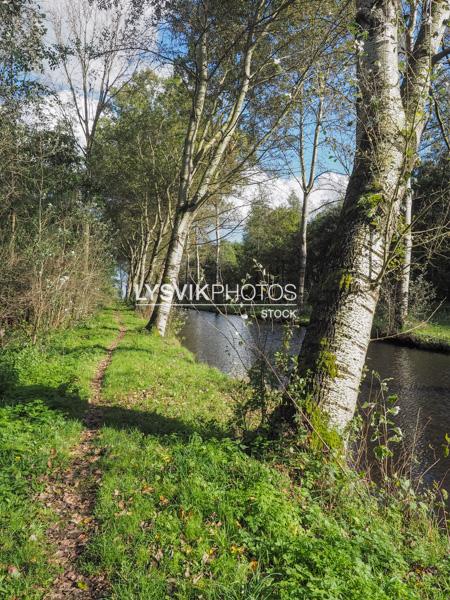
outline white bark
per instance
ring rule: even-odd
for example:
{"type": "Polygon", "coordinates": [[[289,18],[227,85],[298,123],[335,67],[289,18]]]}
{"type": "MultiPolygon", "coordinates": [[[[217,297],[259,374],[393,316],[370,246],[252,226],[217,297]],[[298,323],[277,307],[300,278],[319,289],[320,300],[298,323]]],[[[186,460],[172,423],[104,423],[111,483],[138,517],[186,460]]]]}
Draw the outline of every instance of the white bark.
{"type": "MultiPolygon", "coordinates": [[[[184,147],[180,184],[178,198],[178,217],[175,221],[168,253],[163,279],[163,283],[177,283],[184,249],[191,222],[196,212],[208,198],[210,187],[220,167],[220,164],[236,130],[250,85],[252,60],[257,41],[254,35],[255,24],[249,24],[246,47],[242,60],[241,78],[236,98],[222,127],[209,143],[214,150],[207,166],[202,175],[196,193],[191,198],[191,189],[196,170],[201,163],[194,164],[194,154],[208,86],[208,51],[206,30],[201,34],[197,58],[197,76],[192,109],[184,147]]],[[[173,292],[169,294],[160,294],[150,320],[147,326],[150,330],[155,325],[161,336],[165,335],[173,299],[173,292]]],[[[263,0],[260,0],[255,22],[259,20],[264,4],[263,0]]],[[[205,143],[201,141],[200,148],[205,143]]]]}
{"type": "Polygon", "coordinates": [[[219,209],[219,204],[217,201],[215,204],[215,281],[216,285],[220,284],[221,280],[220,255],[220,232],[219,209]]]}
{"type": "Polygon", "coordinates": [[[409,179],[404,201],[404,221],[405,231],[403,235],[404,250],[403,263],[401,269],[398,287],[398,292],[396,300],[396,311],[395,326],[397,331],[401,331],[405,324],[408,315],[409,307],[409,294],[412,252],[412,195],[411,182],[409,179]]]}
{"type": "Polygon", "coordinates": [[[151,318],[148,325],[149,330],[155,327],[161,336],[165,336],[169,320],[173,300],[174,288],[177,283],[184,250],[192,219],[192,213],[179,213],[176,218],[170,242],[160,289],[158,296],[156,305],[153,310],[151,318]],[[170,284],[166,287],[163,287],[165,284],[170,284]]]}
{"type": "Polygon", "coordinates": [[[199,234],[199,230],[198,225],[195,229],[195,247],[196,269],[196,284],[200,286],[203,276],[202,278],[202,273],[200,255],[199,234]]]}
{"type": "Polygon", "coordinates": [[[307,222],[309,210],[309,193],[304,193],[301,216],[300,233],[300,256],[299,275],[298,298],[298,306],[300,310],[302,309],[304,304],[305,287],[307,260],[307,222]]]}
{"type": "Polygon", "coordinates": [[[400,26],[400,4],[395,0],[357,0],[357,20],[363,32],[363,51],[360,55],[358,73],[360,92],[358,107],[357,148],[354,166],[344,204],[339,233],[330,261],[330,269],[323,285],[321,300],[315,305],[300,357],[300,371],[309,377],[309,393],[328,416],[332,426],[342,431],[354,414],[381,281],[389,258],[389,246],[396,226],[400,203],[404,195],[422,133],[431,71],[431,58],[439,47],[450,11],[449,1],[433,1],[430,16],[422,25],[413,53],[405,86],[401,89],[398,55],[398,33],[400,26]]]}

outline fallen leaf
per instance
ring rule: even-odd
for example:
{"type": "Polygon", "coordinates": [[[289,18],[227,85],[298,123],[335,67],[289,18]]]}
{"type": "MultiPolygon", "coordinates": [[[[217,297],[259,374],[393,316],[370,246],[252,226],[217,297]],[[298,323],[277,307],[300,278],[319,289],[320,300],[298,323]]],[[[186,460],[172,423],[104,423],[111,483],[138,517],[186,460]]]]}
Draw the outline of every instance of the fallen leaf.
{"type": "Polygon", "coordinates": [[[15,578],[21,577],[20,576],[21,574],[19,570],[16,566],[12,565],[10,565],[7,567],[7,571],[9,575],[15,578]]]}
{"type": "Polygon", "coordinates": [[[81,580],[76,583],[77,587],[82,590],[88,590],[89,588],[88,584],[85,582],[81,580]]]}
{"type": "Polygon", "coordinates": [[[257,569],[258,565],[258,561],[254,559],[249,562],[249,566],[252,571],[255,571],[257,569]]]}

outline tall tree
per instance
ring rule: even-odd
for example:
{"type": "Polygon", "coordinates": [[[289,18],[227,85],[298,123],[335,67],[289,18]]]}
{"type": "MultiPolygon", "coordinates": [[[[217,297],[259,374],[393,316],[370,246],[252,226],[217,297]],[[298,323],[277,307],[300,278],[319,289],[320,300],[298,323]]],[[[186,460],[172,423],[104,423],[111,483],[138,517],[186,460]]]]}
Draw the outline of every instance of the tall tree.
{"type": "MultiPolygon", "coordinates": [[[[430,93],[431,107],[427,129],[424,133],[423,148],[422,154],[429,155],[430,151],[435,154],[442,150],[448,154],[450,150],[450,137],[448,123],[448,109],[449,105],[448,90],[450,71],[450,64],[445,60],[435,66],[433,77],[430,82],[430,93]]],[[[404,227],[403,236],[403,256],[397,275],[398,279],[394,319],[395,331],[399,332],[404,328],[409,310],[409,292],[412,268],[413,244],[413,186],[410,180],[404,199],[402,209],[404,227]]],[[[409,7],[405,19],[405,30],[403,44],[403,52],[406,57],[411,56],[414,49],[413,45],[414,35],[417,25],[420,7],[417,1],[409,2],[409,7]]]]}
{"type": "MultiPolygon", "coordinates": [[[[161,335],[165,334],[173,298],[173,287],[177,280],[188,233],[196,212],[241,170],[246,169],[297,95],[301,81],[320,52],[324,52],[337,28],[335,21],[324,19],[323,31],[308,36],[304,20],[299,26],[295,21],[299,14],[296,0],[252,0],[248,2],[192,2],[176,2],[170,7],[167,19],[172,32],[177,33],[171,45],[186,51],[177,55],[176,68],[184,70],[187,86],[191,93],[192,107],[185,138],[174,224],[162,282],[171,285],[162,287],[148,327],[157,329],[161,335]],[[295,60],[304,59],[304,69],[299,77],[294,77],[274,59],[288,47],[294,29],[303,32],[304,47],[309,53],[297,52],[295,60]],[[228,155],[234,151],[240,155],[234,167],[226,169],[228,155]],[[246,143],[237,144],[239,132],[245,133],[246,143]],[[285,93],[288,80],[292,86],[290,94],[285,93]],[[254,108],[258,105],[264,109],[256,113],[254,108]],[[278,92],[284,86],[283,93],[278,92]]],[[[319,4],[298,2],[305,14],[319,10],[319,4]]]]}
{"type": "MultiPolygon", "coordinates": [[[[302,310],[305,300],[305,287],[307,268],[308,240],[308,224],[310,217],[310,208],[311,196],[317,181],[324,172],[324,156],[326,151],[335,155],[342,145],[337,143],[336,139],[330,140],[327,130],[335,132],[338,128],[342,129],[344,117],[342,109],[342,99],[353,66],[348,56],[345,35],[341,41],[314,66],[304,84],[298,99],[293,105],[292,110],[288,116],[286,126],[287,130],[283,140],[283,157],[291,175],[297,182],[301,192],[302,204],[299,237],[299,257],[298,308],[302,310]]],[[[345,113],[345,121],[349,121],[348,109],[345,113]]],[[[328,164],[325,170],[329,170],[328,164]]]]}
{"type": "Polygon", "coordinates": [[[269,200],[262,192],[254,201],[245,224],[242,247],[241,267],[242,271],[241,277],[252,276],[259,282],[259,275],[255,267],[260,264],[267,274],[283,284],[290,283],[297,284],[299,271],[298,266],[298,238],[300,214],[298,197],[291,195],[289,199],[289,204],[271,208],[269,200]]]}
{"type": "Polygon", "coordinates": [[[125,266],[128,275],[126,297],[130,300],[140,297],[145,283],[155,282],[157,266],[164,263],[166,241],[165,237],[170,227],[177,186],[176,174],[180,159],[183,137],[183,128],[188,110],[187,98],[179,78],[158,78],[153,72],[145,70],[135,75],[114,97],[106,117],[100,121],[98,131],[98,144],[94,147],[92,172],[97,189],[103,196],[106,215],[113,224],[118,237],[116,258],[125,266]]]}
{"type": "Polygon", "coordinates": [[[0,177],[0,184],[2,199],[0,214],[4,222],[9,222],[10,244],[11,253],[14,254],[18,223],[17,206],[20,200],[20,180],[27,166],[21,148],[20,123],[26,111],[31,111],[41,95],[42,89],[32,74],[42,72],[43,62],[46,54],[43,37],[45,31],[41,14],[33,0],[14,0],[0,5],[0,151],[2,159],[2,167],[0,177]]]}
{"type": "Polygon", "coordinates": [[[433,286],[439,299],[442,300],[450,298],[450,181],[449,158],[447,153],[422,163],[414,177],[414,199],[413,210],[414,240],[412,258],[412,265],[413,275],[424,273],[427,279],[433,286]]]}
{"type": "Polygon", "coordinates": [[[309,173],[307,172],[306,167],[305,153],[303,135],[304,122],[303,115],[301,115],[299,147],[299,157],[301,165],[302,210],[301,214],[300,231],[300,262],[298,292],[298,305],[300,310],[303,309],[305,297],[305,287],[307,260],[307,230],[309,214],[309,204],[310,196],[313,190],[315,178],[317,156],[319,145],[321,126],[322,128],[323,102],[320,96],[315,117],[314,131],[312,145],[312,153],[309,166],[309,173]]]}
{"type": "Polygon", "coordinates": [[[358,0],[356,4],[358,75],[356,155],[339,225],[340,238],[334,246],[319,299],[314,308],[299,360],[300,371],[307,379],[307,394],[328,416],[331,424],[342,431],[353,416],[382,278],[391,258],[390,249],[393,235],[397,228],[400,205],[406,192],[426,120],[429,85],[436,57],[447,53],[441,46],[450,13],[450,2],[446,0],[421,1],[420,22],[415,32],[413,47],[403,70],[399,59],[401,34],[404,24],[404,4],[394,0],[358,0]]]}
{"type": "Polygon", "coordinates": [[[115,94],[129,81],[139,64],[138,52],[124,48],[138,33],[142,10],[133,10],[133,3],[128,0],[61,0],[49,12],[48,16],[54,41],[53,48],[53,65],[56,69],[53,83],[62,115],[73,131],[74,136],[79,142],[80,150],[83,154],[88,174],[90,169],[90,159],[99,121],[115,94]]]}

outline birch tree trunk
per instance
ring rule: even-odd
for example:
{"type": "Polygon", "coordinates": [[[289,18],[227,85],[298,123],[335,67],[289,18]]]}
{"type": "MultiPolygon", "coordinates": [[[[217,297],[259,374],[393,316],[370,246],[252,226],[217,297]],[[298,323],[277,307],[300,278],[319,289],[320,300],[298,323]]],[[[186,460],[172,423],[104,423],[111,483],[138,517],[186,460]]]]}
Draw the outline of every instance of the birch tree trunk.
{"type": "Polygon", "coordinates": [[[136,263],[134,253],[132,250],[129,261],[129,265],[127,279],[126,295],[125,297],[127,301],[131,301],[132,297],[134,293],[134,289],[136,277],[136,263]]]}
{"type": "MultiPolygon", "coordinates": [[[[252,78],[252,61],[257,44],[266,36],[272,23],[290,6],[290,2],[282,3],[269,14],[264,17],[264,12],[268,5],[264,0],[256,0],[254,7],[248,15],[245,28],[242,32],[243,47],[234,65],[237,74],[234,100],[229,105],[225,114],[221,116],[219,126],[212,135],[209,131],[213,124],[204,114],[206,96],[209,95],[214,104],[221,100],[220,90],[217,96],[211,88],[211,74],[209,70],[210,48],[209,32],[211,21],[208,12],[208,3],[202,3],[204,14],[204,24],[199,36],[195,41],[195,77],[191,111],[185,139],[181,164],[177,203],[177,216],[174,225],[162,282],[176,284],[180,270],[183,252],[190,225],[197,210],[211,198],[211,190],[221,170],[223,159],[235,134],[240,119],[243,113],[252,78]]],[[[160,295],[147,327],[151,329],[155,326],[161,335],[165,335],[173,296],[173,289],[171,293],[160,295]]]]}
{"type": "Polygon", "coordinates": [[[219,210],[219,205],[216,201],[215,208],[215,281],[216,285],[219,285],[221,281],[220,254],[220,233],[219,210]]]}
{"type": "Polygon", "coordinates": [[[13,209],[11,209],[11,226],[10,249],[10,260],[13,262],[15,259],[16,231],[17,219],[16,211],[13,209]]]}
{"type": "Polygon", "coordinates": [[[140,240],[140,244],[137,262],[135,282],[133,292],[133,301],[137,301],[137,299],[141,297],[143,290],[145,281],[145,277],[147,270],[147,255],[150,242],[149,238],[147,235],[145,238],[140,240]]]}
{"type": "Polygon", "coordinates": [[[396,299],[395,314],[395,328],[396,332],[401,332],[405,325],[409,309],[409,295],[412,249],[412,233],[411,229],[412,221],[412,195],[411,182],[409,179],[404,201],[404,208],[405,212],[404,217],[405,233],[403,234],[404,250],[403,264],[401,268],[400,279],[398,283],[398,291],[396,299]]]}
{"type": "Polygon", "coordinates": [[[156,304],[152,308],[151,316],[146,328],[150,330],[156,328],[160,335],[164,336],[168,324],[173,298],[173,287],[177,282],[185,246],[193,216],[193,210],[196,206],[189,207],[189,194],[193,179],[195,144],[199,129],[204,107],[207,89],[208,75],[208,52],[207,31],[202,31],[196,53],[196,65],[197,69],[193,99],[190,117],[184,144],[176,210],[161,283],[168,284],[171,290],[167,289],[164,294],[160,287],[156,304]]]}
{"type": "Polygon", "coordinates": [[[186,211],[177,211],[169,245],[162,279],[158,294],[157,300],[147,327],[149,330],[156,328],[160,335],[164,336],[166,331],[172,306],[174,291],[174,287],[177,283],[184,250],[187,238],[193,217],[192,212],[186,211]],[[164,288],[164,284],[168,284],[164,288]]]}
{"type": "MultiPolygon", "coordinates": [[[[178,196],[178,207],[172,231],[162,280],[162,284],[171,284],[172,289],[170,293],[160,291],[150,319],[146,327],[150,330],[155,326],[161,337],[165,335],[173,300],[173,286],[177,283],[182,261],[184,249],[189,231],[195,212],[208,196],[209,186],[215,175],[221,160],[234,134],[248,88],[250,73],[250,67],[252,52],[248,51],[245,62],[245,78],[238,98],[230,116],[228,126],[203,176],[201,184],[193,199],[189,202],[189,196],[193,178],[193,167],[192,163],[193,145],[205,99],[207,74],[206,73],[206,58],[201,58],[200,63],[202,64],[200,80],[193,106],[188,132],[186,137],[183,158],[183,165],[178,196]]],[[[200,48],[200,56],[206,52],[206,45],[202,44],[200,48]]]]}
{"type": "Polygon", "coordinates": [[[448,0],[431,2],[430,15],[425,15],[408,68],[405,84],[402,89],[399,62],[398,33],[402,22],[401,4],[395,0],[357,0],[357,21],[361,34],[359,41],[361,48],[358,63],[359,96],[357,106],[358,117],[355,161],[344,203],[337,239],[331,252],[328,272],[324,279],[319,300],[315,305],[299,359],[299,372],[307,378],[307,396],[321,407],[331,426],[342,431],[353,417],[382,278],[388,262],[390,245],[397,222],[400,203],[406,191],[423,129],[433,55],[439,47],[450,12],[448,0]]]}
{"type": "Polygon", "coordinates": [[[200,257],[199,246],[199,230],[198,225],[195,229],[195,253],[196,275],[196,284],[200,286],[202,279],[202,273],[200,257]]]}
{"type": "Polygon", "coordinates": [[[145,275],[144,284],[153,282],[156,266],[157,259],[160,252],[162,240],[167,227],[167,222],[165,223],[160,223],[155,239],[153,243],[152,251],[149,260],[149,264],[145,275]]]}
{"type": "Polygon", "coordinates": [[[298,306],[300,310],[303,308],[304,304],[307,257],[307,222],[309,205],[309,193],[304,193],[301,216],[300,237],[300,256],[299,275],[298,298],[298,306]]]}

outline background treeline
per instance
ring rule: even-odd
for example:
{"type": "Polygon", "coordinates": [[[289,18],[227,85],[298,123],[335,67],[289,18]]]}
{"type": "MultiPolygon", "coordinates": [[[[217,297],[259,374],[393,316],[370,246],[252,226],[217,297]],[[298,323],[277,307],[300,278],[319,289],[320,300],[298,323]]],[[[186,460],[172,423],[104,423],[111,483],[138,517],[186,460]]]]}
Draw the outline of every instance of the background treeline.
{"type": "MultiPolygon", "coordinates": [[[[220,279],[221,283],[236,284],[250,277],[255,280],[260,277],[261,267],[278,282],[298,284],[300,267],[299,246],[300,242],[301,200],[292,193],[281,206],[274,206],[264,194],[259,194],[253,201],[246,219],[239,229],[242,233],[237,242],[233,226],[231,235],[226,227],[220,231],[220,279]]],[[[443,152],[432,159],[426,160],[416,171],[413,186],[413,214],[415,241],[413,248],[411,285],[410,320],[428,318],[436,306],[450,297],[450,249],[445,226],[450,204],[450,176],[447,159],[443,152]],[[430,233],[441,232],[433,236],[430,241],[430,233]]],[[[339,238],[338,224],[342,201],[338,199],[329,206],[325,207],[310,218],[306,283],[306,299],[311,302],[311,292],[320,282],[327,259],[327,253],[334,240],[339,238]]],[[[199,236],[198,247],[194,238],[185,257],[184,280],[193,282],[197,281],[216,282],[216,267],[217,241],[212,233],[214,223],[209,223],[204,236],[199,236]]],[[[377,325],[387,331],[394,327],[398,272],[392,271],[385,280],[378,309],[377,325]]]]}
{"type": "MultiPolygon", "coordinates": [[[[258,278],[262,268],[279,282],[299,284],[302,259],[306,264],[305,297],[308,305],[315,303],[310,291],[321,282],[329,250],[340,237],[341,200],[309,215],[304,206],[317,179],[320,157],[330,152],[343,171],[351,162],[354,112],[350,105],[343,111],[333,88],[340,83],[351,97],[353,67],[345,62],[352,44],[348,36],[348,17],[338,2],[326,4],[327,19],[321,21],[321,7],[315,5],[302,16],[287,13],[274,27],[272,46],[262,43],[253,59],[259,78],[235,124],[232,116],[242,80],[227,77],[239,70],[240,53],[220,56],[222,39],[208,39],[210,55],[226,62],[223,73],[212,69],[209,89],[201,123],[194,126],[202,130],[195,156],[186,159],[195,95],[195,59],[189,46],[171,46],[171,68],[163,76],[132,51],[120,49],[124,42],[154,35],[143,10],[148,3],[138,1],[130,14],[126,3],[62,2],[59,13],[42,14],[33,0],[14,0],[1,6],[0,43],[0,281],[0,327],[2,339],[19,330],[35,340],[38,333],[87,315],[110,293],[114,277],[129,302],[142,294],[146,283],[160,283],[170,254],[175,262],[170,277],[186,281],[236,283],[246,278],[258,278]],[[308,171],[304,156],[310,155],[309,177],[299,178],[299,191],[280,205],[261,185],[243,212],[229,199],[264,170],[264,155],[270,156],[270,168],[283,172],[281,157],[289,155],[297,170],[308,171]],[[334,42],[316,59],[307,43],[318,43],[322,28],[334,42]],[[221,155],[219,146],[230,118],[233,126],[232,138],[221,155]],[[283,55],[287,23],[294,47],[294,59],[283,55]],[[191,169],[189,198],[182,199],[185,171],[191,169]],[[59,73],[59,87],[48,83],[48,73],[59,73]],[[183,238],[182,259],[173,243],[183,238]],[[306,24],[314,22],[317,30],[307,34],[306,24]],[[214,174],[209,169],[220,154],[214,174]],[[293,157],[292,148],[300,146],[299,155],[293,157]],[[299,76],[299,63],[306,67],[299,76]],[[304,46],[298,32],[306,36],[304,46]],[[290,99],[280,110],[284,98],[290,99]]],[[[433,82],[436,110],[430,115],[421,150],[421,160],[413,171],[412,252],[411,317],[425,317],[432,301],[448,299],[450,290],[448,128],[450,103],[439,75],[433,82]]],[[[394,253],[386,270],[378,313],[385,330],[396,329],[395,316],[405,243],[402,237],[393,240],[394,253]]],[[[183,4],[170,10],[165,24],[174,39],[202,39],[202,22],[193,13],[190,28],[182,24],[183,4]]],[[[236,8],[236,22],[215,3],[210,14],[219,16],[230,35],[245,16],[236,8]]]]}
{"type": "Polygon", "coordinates": [[[110,227],[103,217],[103,211],[91,194],[86,169],[72,130],[63,120],[52,118],[47,106],[51,92],[40,80],[38,75],[51,57],[43,42],[43,18],[35,4],[27,1],[2,3],[0,22],[0,145],[1,160],[0,181],[0,333],[2,343],[14,332],[21,332],[35,340],[39,333],[64,325],[89,313],[104,299],[106,291],[110,288],[113,260],[110,241],[110,227]]]}

